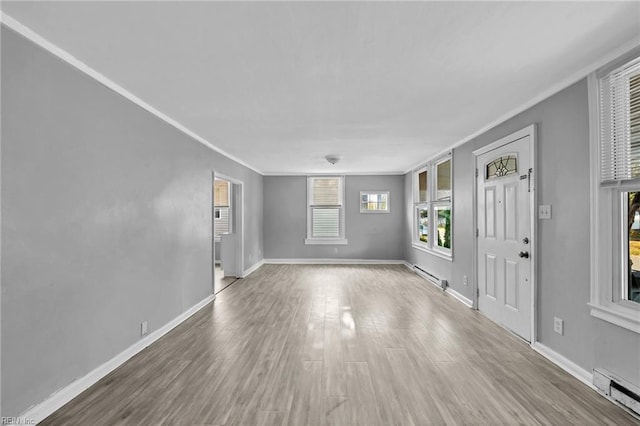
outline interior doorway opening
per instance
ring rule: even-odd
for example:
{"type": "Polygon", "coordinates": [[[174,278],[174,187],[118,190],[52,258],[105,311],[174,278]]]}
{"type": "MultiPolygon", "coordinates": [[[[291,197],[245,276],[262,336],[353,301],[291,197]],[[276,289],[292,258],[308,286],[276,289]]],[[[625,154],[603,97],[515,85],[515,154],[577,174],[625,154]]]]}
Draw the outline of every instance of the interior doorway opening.
{"type": "Polygon", "coordinates": [[[212,213],[213,241],[213,290],[216,294],[243,276],[243,182],[218,174],[214,172],[213,179],[213,209],[212,213]]]}

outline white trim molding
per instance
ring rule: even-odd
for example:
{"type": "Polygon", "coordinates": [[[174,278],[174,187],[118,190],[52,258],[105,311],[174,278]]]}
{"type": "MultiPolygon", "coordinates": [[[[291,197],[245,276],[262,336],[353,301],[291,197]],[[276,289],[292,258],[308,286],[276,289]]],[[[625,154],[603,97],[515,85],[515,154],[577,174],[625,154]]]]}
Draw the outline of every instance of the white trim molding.
{"type": "Polygon", "coordinates": [[[261,171],[249,164],[216,146],[211,143],[182,124],[155,108],[115,82],[80,60],[68,52],[49,41],[39,34],[0,10],[0,22],[6,26],[52,54],[121,96],[155,116],[203,145],[241,165],[250,169],[262,175],[261,171]]]}
{"type": "Polygon", "coordinates": [[[334,239],[330,238],[305,238],[304,242],[306,246],[307,245],[348,245],[348,240],[345,238],[338,238],[334,239]]]}
{"type": "Polygon", "coordinates": [[[453,257],[454,256],[445,254],[433,249],[428,248],[425,244],[416,242],[413,242],[411,245],[412,248],[420,251],[434,256],[450,262],[453,262],[453,257]]]}
{"type": "Polygon", "coordinates": [[[445,290],[445,293],[448,293],[469,308],[473,308],[473,301],[452,288],[448,286],[445,290]]]}
{"type": "MultiPolygon", "coordinates": [[[[393,171],[389,172],[387,171],[373,172],[367,171],[357,172],[359,171],[349,172],[344,171],[342,172],[334,172],[339,175],[346,176],[402,176],[407,173],[400,171],[393,171]]],[[[262,172],[263,176],[276,177],[280,176],[289,177],[301,177],[314,176],[331,175],[326,172],[320,172],[316,173],[312,172],[308,172],[304,173],[300,172],[262,172]]]]}
{"type": "MultiPolygon", "coordinates": [[[[444,290],[445,293],[450,295],[463,304],[467,307],[473,309],[473,301],[469,299],[460,293],[449,286],[447,286],[444,290]]],[[[424,279],[438,288],[441,289],[441,287],[439,283],[435,281],[434,276],[433,278],[426,273],[416,267],[416,265],[412,265],[407,262],[404,262],[405,266],[415,273],[417,275],[424,279]]]]}
{"type": "Polygon", "coordinates": [[[593,374],[578,365],[569,359],[553,350],[540,342],[536,341],[530,345],[534,350],[559,367],[592,389],[597,390],[593,384],[593,374]]]}
{"type": "Polygon", "coordinates": [[[318,264],[337,265],[346,264],[355,265],[360,264],[364,265],[371,264],[385,265],[406,264],[405,260],[388,260],[366,259],[349,259],[315,258],[307,258],[309,259],[301,258],[296,259],[288,258],[277,259],[264,259],[264,264],[318,264]]]}
{"type": "Polygon", "coordinates": [[[598,77],[594,71],[588,77],[589,136],[590,154],[590,263],[590,315],[599,319],[640,334],[640,304],[626,300],[621,297],[622,279],[620,234],[615,229],[622,229],[621,219],[617,213],[621,213],[620,207],[614,208],[617,198],[626,190],[637,190],[637,182],[628,187],[623,182],[614,187],[603,187],[600,182],[600,104],[598,82],[598,77]]]}
{"type": "Polygon", "coordinates": [[[96,368],[87,374],[55,392],[48,398],[44,401],[30,408],[17,418],[27,419],[30,421],[40,422],[107,375],[144,349],[152,344],[210,303],[215,300],[215,295],[211,294],[160,328],[154,331],[138,341],[111,359],[96,368]]]}
{"type": "Polygon", "coordinates": [[[262,266],[265,264],[264,258],[263,260],[261,260],[243,272],[243,276],[240,278],[245,278],[257,270],[262,266]]]}
{"type": "MultiPolygon", "coordinates": [[[[518,106],[482,127],[473,133],[452,144],[448,148],[429,158],[434,158],[456,148],[461,146],[521,113],[586,77],[592,72],[598,69],[632,49],[640,45],[640,36],[636,36],[624,43],[618,48],[553,85],[528,101],[518,106]]],[[[406,174],[411,172],[425,163],[425,160],[414,164],[402,174],[406,174]]]]}
{"type": "MultiPolygon", "coordinates": [[[[537,334],[537,262],[538,254],[537,250],[538,232],[537,211],[538,200],[537,181],[537,128],[535,123],[524,128],[472,151],[474,168],[479,170],[478,157],[481,155],[529,136],[530,170],[531,174],[529,198],[530,212],[529,210],[530,234],[529,250],[532,255],[529,260],[531,269],[531,282],[530,333],[529,342],[535,342],[537,334]]],[[[472,265],[474,281],[473,288],[474,295],[473,300],[473,306],[479,310],[478,283],[478,237],[473,239],[473,254],[472,265]]],[[[478,211],[477,207],[478,199],[478,179],[477,174],[474,179],[472,191],[473,221],[473,229],[478,231],[478,211]]]]}

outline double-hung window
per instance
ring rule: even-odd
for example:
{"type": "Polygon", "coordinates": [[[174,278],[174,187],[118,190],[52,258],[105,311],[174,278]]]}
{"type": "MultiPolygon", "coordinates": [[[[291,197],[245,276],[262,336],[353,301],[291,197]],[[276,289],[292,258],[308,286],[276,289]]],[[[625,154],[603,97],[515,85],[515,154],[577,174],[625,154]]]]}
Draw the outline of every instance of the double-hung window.
{"type": "Polygon", "coordinates": [[[413,247],[433,252],[451,259],[452,251],[452,168],[451,169],[452,159],[450,154],[427,163],[425,166],[414,171],[414,195],[414,218],[413,247]]]}
{"type": "Polygon", "coordinates": [[[311,176],[307,178],[307,237],[304,244],[348,244],[345,235],[344,176],[311,176]]]}
{"type": "Polygon", "coordinates": [[[592,263],[591,312],[594,316],[640,333],[640,51],[636,50],[635,55],[628,56],[589,77],[591,125],[591,137],[592,177],[591,182],[593,231],[591,245],[592,263]]]}

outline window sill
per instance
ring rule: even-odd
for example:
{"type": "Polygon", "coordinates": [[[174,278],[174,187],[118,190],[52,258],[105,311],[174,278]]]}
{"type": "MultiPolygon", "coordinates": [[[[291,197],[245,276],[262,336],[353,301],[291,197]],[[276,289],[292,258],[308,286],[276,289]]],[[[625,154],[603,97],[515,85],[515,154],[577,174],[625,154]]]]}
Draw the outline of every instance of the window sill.
{"type": "Polygon", "coordinates": [[[602,305],[594,303],[589,303],[591,310],[590,312],[592,316],[616,325],[639,334],[640,334],[640,310],[618,304],[602,305]]]}
{"type": "Polygon", "coordinates": [[[338,239],[330,238],[306,238],[305,241],[305,245],[345,245],[349,244],[347,239],[343,239],[337,238],[338,239]]]}
{"type": "Polygon", "coordinates": [[[411,244],[413,248],[418,250],[435,256],[448,261],[452,261],[453,259],[452,255],[449,255],[429,248],[421,244],[415,243],[415,242],[411,244]]]}

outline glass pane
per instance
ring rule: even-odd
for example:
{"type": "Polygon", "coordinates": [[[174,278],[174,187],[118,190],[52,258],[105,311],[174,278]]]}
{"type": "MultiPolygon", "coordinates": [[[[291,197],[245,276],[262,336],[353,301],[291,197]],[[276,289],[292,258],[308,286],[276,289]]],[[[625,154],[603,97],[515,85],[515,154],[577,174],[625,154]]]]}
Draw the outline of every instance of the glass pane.
{"type": "Polygon", "coordinates": [[[339,237],[340,235],[339,219],[340,215],[340,208],[314,208],[312,211],[312,237],[339,237]]]}
{"type": "Polygon", "coordinates": [[[518,172],[517,161],[517,157],[514,153],[514,155],[508,155],[500,157],[488,163],[485,168],[485,178],[488,180],[510,175],[517,174],[518,172]]]}
{"type": "Polygon", "coordinates": [[[426,202],[427,200],[427,172],[426,170],[418,174],[418,187],[419,191],[418,196],[418,202],[426,202]]]}
{"type": "Polygon", "coordinates": [[[214,206],[229,206],[229,182],[221,180],[216,179],[214,182],[214,206]]]}
{"type": "Polygon", "coordinates": [[[444,248],[451,249],[451,206],[435,206],[435,212],[437,216],[437,245],[444,248]]]}
{"type": "Polygon", "coordinates": [[[361,200],[360,208],[361,212],[366,211],[381,211],[388,212],[388,200],[389,194],[386,192],[369,192],[367,193],[361,193],[361,200]]]}
{"type": "Polygon", "coordinates": [[[628,273],[627,288],[624,293],[624,298],[631,301],[640,302],[640,192],[628,192],[627,214],[628,220],[627,226],[628,236],[628,273]]]}
{"type": "Polygon", "coordinates": [[[215,209],[214,222],[214,236],[218,237],[222,234],[230,233],[229,224],[229,207],[220,207],[215,209]]]}
{"type": "Polygon", "coordinates": [[[428,243],[428,209],[425,205],[425,207],[417,207],[418,232],[418,236],[419,240],[425,243],[428,243]]]}
{"type": "Polygon", "coordinates": [[[439,200],[449,198],[451,197],[451,159],[437,165],[437,187],[436,198],[439,200]]]}

